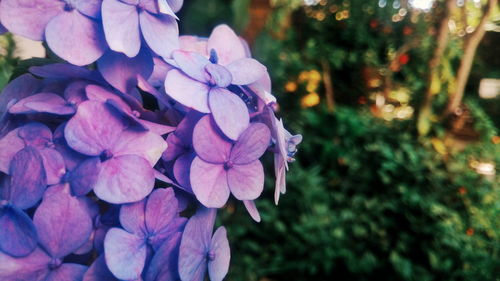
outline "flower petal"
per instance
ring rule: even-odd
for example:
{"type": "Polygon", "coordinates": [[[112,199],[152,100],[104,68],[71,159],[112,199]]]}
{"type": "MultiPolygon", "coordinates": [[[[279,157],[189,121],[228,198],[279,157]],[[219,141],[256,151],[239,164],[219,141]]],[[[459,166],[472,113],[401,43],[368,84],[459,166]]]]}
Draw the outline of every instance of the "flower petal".
{"type": "Polygon", "coordinates": [[[260,158],[264,153],[269,146],[271,139],[271,135],[270,131],[267,126],[262,123],[251,123],[250,125],[241,135],[231,151],[230,159],[233,163],[238,164],[247,164],[256,160],[260,158]]]}
{"type": "Polygon", "coordinates": [[[229,138],[233,140],[237,140],[241,133],[248,127],[250,119],[248,110],[246,104],[238,96],[223,88],[214,88],[210,90],[209,97],[209,105],[215,122],[221,131],[229,138]]]}
{"type": "Polygon", "coordinates": [[[198,157],[195,157],[192,163],[191,167],[190,180],[192,189],[196,197],[204,206],[212,208],[222,208],[228,199],[230,192],[228,184],[227,173],[225,170],[223,165],[219,164],[214,164],[208,163],[198,157]]]}
{"type": "Polygon", "coordinates": [[[160,281],[179,280],[178,267],[178,255],[182,232],[177,232],[156,251],[149,265],[146,273],[145,280],[150,281],[160,281]]]}
{"type": "Polygon", "coordinates": [[[178,40],[179,34],[178,26],[176,20],[172,16],[164,15],[153,15],[146,11],[141,11],[139,15],[140,26],[144,39],[150,48],[157,54],[165,58],[170,58],[172,51],[173,51],[179,48],[179,44],[178,40]]]}
{"type": "Polygon", "coordinates": [[[53,136],[51,130],[45,125],[41,123],[35,122],[31,122],[19,128],[18,136],[24,141],[27,146],[32,146],[40,150],[51,146],[52,138],[53,136]]]}
{"type": "Polygon", "coordinates": [[[10,165],[10,171],[11,179],[10,186],[11,190],[10,199],[11,203],[22,209],[26,209],[35,205],[41,198],[47,186],[47,178],[43,164],[43,160],[39,152],[35,148],[28,146],[21,150],[14,156],[10,165]]]}
{"type": "MultiPolygon", "coordinates": [[[[176,13],[182,8],[184,0],[166,0],[171,9],[176,13]]],[[[165,0],[160,0],[160,2],[164,1],[165,0]]]]}
{"type": "Polygon", "coordinates": [[[231,143],[222,138],[217,131],[215,125],[210,117],[210,115],[206,115],[199,120],[194,129],[193,134],[193,146],[198,156],[204,160],[211,163],[217,163],[221,164],[226,162],[229,158],[231,147],[231,143]]]}
{"type": "Polygon", "coordinates": [[[216,26],[212,32],[208,40],[208,44],[207,49],[209,50],[213,49],[217,52],[218,58],[218,64],[227,65],[232,62],[246,57],[245,49],[239,38],[229,26],[224,24],[216,26]]]}
{"type": "Polygon", "coordinates": [[[85,274],[83,278],[83,281],[119,281],[109,270],[106,264],[105,260],[104,255],[100,255],[92,264],[88,270],[85,274]]]}
{"type": "Polygon", "coordinates": [[[61,96],[51,93],[41,93],[24,98],[8,109],[11,114],[19,114],[42,113],[48,113],[58,115],[70,115],[75,113],[75,108],[67,103],[61,96]]]}
{"type": "Polygon", "coordinates": [[[179,253],[179,262],[178,266],[180,277],[182,281],[203,281],[207,268],[207,254],[209,250],[211,242],[213,229],[217,210],[200,207],[197,211],[195,215],[190,218],[184,230],[181,241],[179,253]]]}
{"type": "Polygon", "coordinates": [[[260,161],[256,159],[256,161],[243,165],[235,165],[227,171],[227,181],[232,194],[239,200],[253,200],[258,198],[262,192],[264,187],[264,172],[263,167],[260,161]]]}
{"type": "Polygon", "coordinates": [[[29,96],[33,94],[41,85],[41,81],[35,78],[30,74],[23,74],[10,82],[10,83],[6,85],[0,95],[0,117],[7,110],[7,106],[11,100],[19,100],[29,96]]]}
{"type": "Polygon", "coordinates": [[[54,270],[52,270],[45,280],[46,281],[62,281],[60,280],[69,281],[78,281],[82,280],[83,277],[88,268],[89,267],[78,264],[69,263],[65,263],[61,265],[61,266],[54,270]]]}
{"type": "Polygon", "coordinates": [[[79,152],[91,156],[99,156],[105,150],[110,148],[116,141],[119,137],[121,131],[126,127],[121,121],[109,111],[103,103],[95,101],[86,101],[79,106],[76,114],[67,124],[64,131],[65,137],[69,146],[79,152]]]}
{"type": "Polygon", "coordinates": [[[87,68],[66,63],[53,63],[40,66],[33,66],[29,68],[29,71],[35,75],[44,78],[68,79],[72,78],[77,79],[84,79],[102,82],[102,78],[99,77],[95,71],[91,71],[87,68]]]}
{"type": "Polygon", "coordinates": [[[119,204],[139,201],[146,197],[150,193],[154,186],[155,180],[154,172],[147,160],[139,156],[133,155],[121,155],[123,156],[114,157],[102,163],[100,172],[94,190],[95,194],[101,199],[113,204],[119,204]]]}
{"type": "Polygon", "coordinates": [[[175,194],[172,188],[165,189],[156,189],[148,198],[146,205],[146,213],[145,221],[147,230],[149,234],[154,234],[159,233],[166,229],[171,222],[177,214],[177,209],[178,204],[176,199],[175,194]]]}
{"type": "Polygon", "coordinates": [[[197,81],[190,78],[176,69],[175,69],[168,72],[165,82],[165,89],[168,95],[181,104],[187,107],[192,108],[200,112],[206,113],[210,112],[208,105],[208,98],[209,86],[197,81]]]}
{"type": "Polygon", "coordinates": [[[192,190],[190,182],[190,168],[195,155],[194,153],[187,153],[181,156],[175,161],[173,169],[174,176],[177,181],[182,188],[184,190],[192,194],[192,190]]]}
{"type": "Polygon", "coordinates": [[[68,189],[64,189],[60,186],[55,186],[49,189],[42,202],[36,211],[33,220],[38,233],[40,243],[49,254],[54,258],[61,258],[73,252],[85,243],[89,238],[93,229],[93,225],[86,206],[75,197],[71,196],[68,189]]]}
{"type": "Polygon", "coordinates": [[[230,85],[232,81],[232,74],[223,66],[216,64],[210,63],[205,66],[205,70],[208,75],[211,84],[215,85],[219,87],[224,88],[230,85]]]}
{"type": "Polygon", "coordinates": [[[139,132],[130,130],[125,130],[120,134],[119,139],[114,145],[111,150],[115,156],[124,155],[130,154],[140,156],[145,159],[149,161],[149,166],[152,167],[156,164],[167,147],[167,144],[164,139],[160,136],[150,131],[143,132],[139,132]]]}
{"type": "Polygon", "coordinates": [[[146,259],[147,251],[146,245],[144,239],[140,238],[121,229],[117,228],[111,228],[107,234],[104,243],[106,263],[109,269],[118,279],[129,280],[138,279],[143,271],[146,259]]]}
{"type": "MultiPolygon", "coordinates": [[[[29,216],[20,209],[14,206],[0,207],[0,225],[2,226],[0,229],[0,251],[8,254],[14,257],[24,257],[31,253],[36,247],[38,240],[37,233],[32,221],[29,216]]],[[[0,277],[2,274],[0,270],[0,277]]],[[[2,268],[1,264],[0,268],[2,268]]]]}
{"type": "Polygon", "coordinates": [[[40,41],[44,40],[44,34],[45,28],[51,19],[64,11],[65,4],[63,1],[43,0],[22,1],[16,0],[2,0],[0,8],[0,18],[2,18],[2,24],[10,31],[15,34],[23,36],[33,40],[40,41]]]}
{"type": "Polygon", "coordinates": [[[43,162],[43,166],[45,170],[47,178],[47,185],[51,185],[59,183],[66,172],[65,162],[62,155],[56,150],[51,148],[46,148],[44,149],[40,149],[39,152],[42,157],[43,162]]]}
{"type": "Polygon", "coordinates": [[[21,280],[40,281],[44,281],[49,272],[48,267],[47,266],[51,259],[41,248],[37,248],[29,255],[22,258],[16,258],[0,252],[0,280],[21,280]]]}
{"type": "Polygon", "coordinates": [[[228,272],[230,263],[230,250],[229,243],[227,237],[226,229],[221,226],[215,232],[212,239],[210,246],[210,251],[215,255],[214,260],[208,260],[208,270],[211,281],[222,281],[228,272]]]}
{"type": "Polygon", "coordinates": [[[78,0],[73,2],[77,10],[83,14],[90,17],[95,18],[100,18],[101,7],[102,5],[102,0],[78,0]]]}
{"type": "Polygon", "coordinates": [[[0,171],[4,173],[9,174],[9,169],[11,161],[15,154],[19,151],[24,148],[25,144],[23,140],[18,135],[20,128],[18,128],[11,131],[0,140],[0,171]]]}
{"type": "MultiPolygon", "coordinates": [[[[129,93],[133,88],[137,86],[137,75],[140,75],[145,78],[149,78],[152,73],[154,66],[151,54],[148,50],[143,48],[135,57],[131,58],[119,53],[108,50],[97,62],[98,69],[107,82],[109,83],[117,89],[124,93],[129,93]]],[[[115,0],[108,0],[113,1],[115,0]]]]}
{"type": "Polygon", "coordinates": [[[261,220],[260,214],[257,208],[256,209],[255,201],[251,200],[243,200],[244,205],[247,211],[250,215],[256,222],[260,222],[261,220]]]}
{"type": "Polygon", "coordinates": [[[138,237],[146,237],[147,233],[145,221],[146,217],[146,199],[136,202],[127,204],[123,204],[120,210],[119,218],[121,226],[127,231],[134,234],[138,237]]]}
{"type": "Polygon", "coordinates": [[[139,22],[139,17],[136,6],[126,4],[117,0],[104,0],[102,4],[102,19],[106,41],[111,49],[114,51],[123,53],[131,58],[138,55],[141,45],[139,22]]]}
{"type": "Polygon", "coordinates": [[[101,168],[101,164],[100,159],[96,157],[93,157],[86,160],[79,165],[71,172],[68,180],[70,184],[72,192],[76,196],[83,196],[87,194],[95,185],[101,168]]]}
{"type": "Polygon", "coordinates": [[[246,85],[251,84],[257,81],[263,77],[267,73],[267,68],[255,59],[248,58],[244,58],[235,61],[226,66],[229,71],[232,75],[232,84],[239,85],[246,85]]]}
{"type": "Polygon", "coordinates": [[[205,67],[210,64],[211,64],[209,60],[203,56],[197,53],[179,50],[173,52],[172,55],[173,58],[178,65],[181,70],[190,77],[200,82],[206,83],[209,81],[205,67]]]}

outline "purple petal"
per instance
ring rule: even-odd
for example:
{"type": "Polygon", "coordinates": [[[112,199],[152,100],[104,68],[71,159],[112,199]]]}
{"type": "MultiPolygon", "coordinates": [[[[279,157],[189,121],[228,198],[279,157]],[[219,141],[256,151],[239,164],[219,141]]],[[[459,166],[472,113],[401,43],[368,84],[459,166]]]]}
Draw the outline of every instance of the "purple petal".
{"type": "Polygon", "coordinates": [[[56,63],[52,64],[49,64],[41,66],[33,66],[29,68],[29,71],[35,75],[44,78],[48,78],[65,79],[72,78],[91,79],[93,76],[93,72],[86,68],[66,63],[56,63]]]}
{"type": "Polygon", "coordinates": [[[250,215],[256,222],[260,222],[261,220],[260,214],[257,208],[256,207],[255,202],[252,200],[243,200],[244,205],[247,211],[250,215]]]}
{"type": "Polygon", "coordinates": [[[207,51],[207,38],[203,38],[195,36],[188,35],[184,35],[179,37],[180,49],[184,51],[192,52],[200,54],[204,56],[205,57],[209,57],[209,53],[207,51]]]}
{"type": "Polygon", "coordinates": [[[102,15],[103,25],[107,43],[112,50],[123,53],[131,58],[136,56],[139,52],[141,44],[139,25],[139,16],[137,11],[137,7],[123,3],[117,0],[104,0],[102,6],[102,15]]]}
{"type": "Polygon", "coordinates": [[[274,194],[275,204],[278,205],[280,194],[281,193],[285,193],[286,191],[286,167],[285,165],[286,161],[281,155],[276,153],[274,156],[274,167],[276,180],[275,181],[275,192],[274,194]]]}
{"type": "Polygon", "coordinates": [[[45,170],[47,178],[47,185],[51,185],[59,183],[66,172],[65,162],[61,154],[57,150],[50,148],[40,149],[39,152],[42,157],[43,162],[43,166],[45,170]]]}
{"type": "Polygon", "coordinates": [[[262,78],[266,74],[267,70],[266,67],[256,60],[249,58],[244,58],[233,62],[226,66],[229,71],[232,75],[232,84],[241,85],[247,85],[255,82],[262,78]]]}
{"type": "Polygon", "coordinates": [[[165,15],[153,15],[146,11],[141,11],[139,17],[140,25],[143,37],[150,48],[157,54],[165,58],[170,58],[172,51],[173,51],[179,48],[179,44],[178,40],[179,32],[177,22],[173,17],[165,15]]]}
{"type": "Polygon", "coordinates": [[[200,82],[207,83],[209,80],[209,78],[205,69],[206,66],[211,64],[209,60],[203,56],[197,53],[178,50],[172,53],[172,57],[178,65],[181,70],[190,77],[200,82]]]}
{"type": "MultiPolygon", "coordinates": [[[[138,87],[142,90],[152,95],[157,99],[159,103],[165,105],[169,105],[169,100],[165,94],[160,92],[151,84],[151,80],[158,79],[150,77],[149,81],[146,81],[142,76],[138,75],[137,80],[138,78],[138,87]]],[[[159,74],[154,73],[159,71],[157,68],[158,64],[157,61],[161,59],[155,58],[153,58],[153,59],[155,63],[155,67],[152,76],[157,75],[159,74]]],[[[166,76],[166,72],[165,72],[160,79],[162,79],[160,83],[154,81],[152,82],[157,83],[158,88],[161,84],[162,86],[166,76]]]]}
{"type": "Polygon", "coordinates": [[[139,201],[146,197],[150,193],[154,186],[155,180],[154,172],[147,160],[141,157],[134,155],[122,155],[124,156],[114,157],[106,161],[101,164],[101,170],[94,188],[95,194],[101,199],[113,204],[119,204],[139,201]]]}
{"type": "Polygon", "coordinates": [[[232,194],[239,200],[253,200],[258,198],[262,192],[264,187],[264,172],[263,167],[260,161],[256,159],[256,161],[243,165],[235,165],[227,171],[227,181],[232,194]]]}
{"type": "Polygon", "coordinates": [[[193,146],[198,156],[202,159],[208,162],[222,164],[229,160],[229,158],[231,147],[231,143],[223,139],[220,135],[216,130],[212,120],[211,121],[210,115],[207,115],[200,119],[200,121],[196,125],[193,132],[193,146]]]}
{"type": "Polygon", "coordinates": [[[41,85],[41,81],[35,78],[30,74],[24,74],[15,79],[8,84],[6,86],[3,90],[0,95],[0,116],[7,110],[7,106],[11,100],[19,100],[29,96],[33,94],[41,85]]]}
{"type": "Polygon", "coordinates": [[[64,132],[68,145],[72,148],[81,153],[92,156],[99,156],[105,150],[110,148],[116,141],[119,137],[121,131],[125,128],[124,124],[109,111],[103,103],[92,101],[86,101],[79,105],[76,115],[67,123],[64,132]]]}
{"type": "Polygon", "coordinates": [[[71,190],[75,196],[82,196],[87,194],[93,188],[97,181],[98,175],[100,171],[101,167],[101,163],[99,158],[95,157],[86,160],[76,167],[70,174],[68,181],[70,182],[71,190]]]}
{"type": "Polygon", "coordinates": [[[219,87],[224,88],[230,85],[232,81],[232,74],[224,67],[220,65],[210,63],[205,66],[205,70],[208,75],[210,82],[211,85],[215,85],[219,87]]]}
{"type": "Polygon", "coordinates": [[[119,136],[119,141],[112,147],[111,151],[115,156],[124,155],[135,155],[140,156],[145,159],[149,161],[149,167],[152,167],[156,164],[167,147],[167,143],[163,139],[162,137],[156,134],[149,131],[145,132],[138,132],[130,130],[124,130],[119,136]]]}
{"type": "Polygon", "coordinates": [[[91,64],[101,57],[106,49],[106,45],[104,39],[104,35],[100,25],[96,22],[88,18],[77,11],[75,10],[69,12],[64,12],[52,19],[47,26],[45,34],[47,43],[51,50],[60,57],[75,65],[81,66],[91,64]]]}
{"type": "Polygon", "coordinates": [[[72,170],[78,165],[86,159],[87,159],[87,156],[77,152],[69,147],[64,137],[64,133],[66,122],[57,127],[54,133],[53,140],[56,150],[63,156],[66,166],[68,170],[72,170]]]}
{"type": "Polygon", "coordinates": [[[0,8],[0,18],[2,18],[2,24],[11,32],[28,38],[33,40],[40,41],[44,40],[44,34],[45,28],[51,19],[64,11],[65,3],[61,1],[45,0],[19,1],[20,0],[2,0],[0,8]]]}
{"type": "Polygon", "coordinates": [[[73,2],[77,10],[83,14],[93,18],[100,18],[101,7],[102,5],[102,0],[78,0],[73,2]]]}
{"type": "Polygon", "coordinates": [[[256,160],[260,158],[264,153],[268,147],[270,143],[271,139],[270,131],[267,126],[262,123],[251,123],[250,125],[241,135],[231,151],[230,159],[233,163],[238,164],[247,164],[256,160]]]}
{"type": "Polygon", "coordinates": [[[149,237],[148,241],[154,251],[158,251],[158,250],[163,244],[169,240],[178,233],[182,233],[183,230],[187,222],[187,218],[182,217],[178,217],[174,219],[167,226],[167,227],[162,230],[162,232],[157,233],[154,235],[149,237]]]}
{"type": "Polygon", "coordinates": [[[88,268],[89,267],[81,265],[79,264],[65,263],[56,269],[51,271],[49,275],[46,277],[45,281],[81,281],[84,275],[88,268]]]}
{"type": "Polygon", "coordinates": [[[188,77],[182,73],[178,70],[175,69],[168,72],[165,82],[165,89],[168,95],[181,104],[189,108],[192,108],[200,112],[207,113],[211,112],[208,106],[208,98],[209,86],[205,84],[199,82],[188,77]]]}
{"type": "Polygon", "coordinates": [[[149,234],[154,234],[159,233],[165,230],[177,214],[177,207],[178,203],[172,188],[166,189],[156,189],[149,197],[146,204],[145,220],[147,229],[149,234]]]}
{"type": "Polygon", "coordinates": [[[158,0],[158,4],[159,12],[166,15],[170,16],[176,19],[178,19],[174,12],[166,0],[158,0]]]}
{"type": "Polygon", "coordinates": [[[8,254],[14,257],[21,257],[26,256],[32,252],[36,247],[38,239],[35,227],[30,217],[21,210],[13,206],[0,206],[0,225],[2,226],[0,229],[0,251],[8,254]]]}
{"type": "Polygon", "coordinates": [[[29,146],[19,151],[15,156],[14,156],[10,165],[10,172],[11,178],[10,187],[11,189],[10,200],[13,204],[22,209],[26,209],[31,207],[37,203],[41,198],[47,186],[47,179],[44,167],[43,166],[43,160],[39,152],[34,148],[29,146]]]}
{"type": "Polygon", "coordinates": [[[154,122],[149,121],[140,119],[137,119],[137,120],[141,125],[149,130],[153,133],[160,136],[163,135],[165,135],[174,131],[175,129],[175,127],[165,125],[154,122]]]}
{"type": "Polygon", "coordinates": [[[182,281],[203,281],[207,267],[207,256],[210,246],[212,237],[212,233],[215,221],[216,214],[216,210],[200,207],[195,215],[189,219],[184,230],[181,241],[179,255],[179,262],[178,266],[180,277],[182,281]]]}
{"type": "Polygon", "coordinates": [[[229,138],[236,141],[240,135],[248,126],[250,119],[248,110],[246,104],[238,96],[223,88],[214,88],[210,90],[209,97],[209,105],[216,124],[223,133],[229,138]]]}
{"type": "Polygon", "coordinates": [[[228,272],[230,263],[230,252],[229,243],[227,237],[226,229],[223,227],[219,227],[215,232],[212,239],[210,246],[209,258],[208,265],[208,270],[211,281],[222,281],[228,272]],[[211,258],[213,253],[213,259],[211,258]]]}
{"type": "Polygon", "coordinates": [[[106,264],[105,260],[104,255],[101,255],[94,261],[88,270],[85,274],[83,278],[83,281],[119,281],[109,270],[106,264]]]}
{"type": "Polygon", "coordinates": [[[85,206],[76,198],[70,195],[68,189],[65,189],[60,186],[54,186],[49,190],[41,204],[36,211],[33,220],[39,236],[40,243],[53,258],[61,258],[73,252],[85,243],[89,238],[92,232],[92,221],[85,206]]]}
{"type": "Polygon", "coordinates": [[[166,242],[157,250],[150,263],[148,269],[146,273],[145,280],[150,281],[162,281],[179,280],[178,267],[178,254],[182,233],[178,231],[170,240],[166,242]]]}
{"type": "Polygon", "coordinates": [[[28,256],[21,258],[15,258],[1,252],[0,253],[0,280],[10,281],[17,280],[44,281],[49,272],[48,265],[51,259],[41,248],[37,248],[28,256]]]}
{"type": "Polygon", "coordinates": [[[145,222],[146,218],[146,213],[145,215],[146,207],[146,199],[140,201],[128,204],[124,204],[120,209],[119,219],[122,227],[127,231],[134,234],[138,237],[145,237],[147,234],[145,222]]]}
{"type": "MultiPolygon", "coordinates": [[[[107,51],[102,58],[97,61],[97,65],[100,72],[107,82],[122,92],[127,93],[137,85],[137,75],[140,75],[145,78],[149,78],[153,70],[154,64],[151,55],[148,50],[142,48],[135,58],[129,58],[123,54],[111,51],[107,51]]],[[[115,0],[107,0],[111,2],[115,0]]]]}
{"type": "Polygon", "coordinates": [[[99,101],[104,103],[105,102],[109,100],[113,100],[117,105],[127,111],[131,111],[130,106],[119,96],[115,93],[111,92],[110,90],[97,85],[88,85],[86,88],[86,95],[89,100],[99,101]]]}
{"type": "Polygon", "coordinates": [[[35,95],[27,97],[21,100],[10,108],[9,111],[12,114],[18,114],[41,113],[47,113],[59,115],[70,115],[75,113],[75,108],[67,103],[63,98],[58,95],[51,93],[40,93],[35,95]]]}
{"type": "Polygon", "coordinates": [[[87,100],[86,93],[86,87],[90,84],[86,81],[76,81],[68,85],[64,92],[64,97],[68,103],[74,105],[78,105],[84,101],[87,100]]]}
{"type": "Polygon", "coordinates": [[[144,239],[136,236],[118,228],[111,228],[107,234],[104,243],[106,263],[109,269],[118,279],[131,280],[139,278],[143,270],[146,260],[147,248],[144,239]]]}
{"type": "Polygon", "coordinates": [[[154,68],[153,72],[150,77],[149,76],[148,82],[155,87],[159,87],[163,86],[166,76],[168,72],[169,71],[173,69],[173,67],[166,63],[163,59],[158,57],[154,57],[153,59],[154,63],[154,68]]]}
{"type": "Polygon", "coordinates": [[[9,169],[11,161],[15,154],[19,151],[24,148],[25,144],[23,140],[18,135],[20,128],[18,128],[11,131],[5,136],[0,140],[0,170],[4,173],[9,174],[9,169]]]}
{"type": "Polygon", "coordinates": [[[246,57],[245,49],[239,38],[229,26],[223,24],[216,27],[212,32],[208,40],[208,44],[207,49],[209,50],[213,49],[217,52],[218,58],[218,64],[227,65],[232,62],[246,57]]]}
{"type": "Polygon", "coordinates": [[[6,33],[7,31],[7,30],[0,22],[0,35],[6,33]]]}
{"type": "Polygon", "coordinates": [[[192,146],[193,131],[195,126],[198,122],[203,116],[204,115],[194,110],[190,110],[185,116],[179,124],[175,132],[175,135],[179,137],[183,142],[187,144],[187,146],[192,146]]]}
{"type": "Polygon", "coordinates": [[[53,136],[51,130],[45,125],[41,123],[35,122],[31,122],[19,128],[18,136],[24,141],[27,146],[32,146],[38,149],[43,149],[51,146],[52,138],[53,136]]]}
{"type": "MultiPolygon", "coordinates": [[[[166,0],[171,9],[176,13],[182,8],[184,0],[166,0]]],[[[160,2],[164,1],[165,0],[160,0],[160,2]]]]}
{"type": "Polygon", "coordinates": [[[192,190],[190,182],[190,170],[192,162],[196,154],[192,153],[188,153],[181,156],[175,161],[173,169],[174,176],[177,181],[182,188],[184,190],[192,194],[192,190]]]}
{"type": "Polygon", "coordinates": [[[192,162],[190,176],[191,187],[196,197],[204,206],[212,208],[222,208],[228,199],[230,194],[227,177],[228,175],[222,164],[214,164],[208,163],[196,156],[192,162]]]}

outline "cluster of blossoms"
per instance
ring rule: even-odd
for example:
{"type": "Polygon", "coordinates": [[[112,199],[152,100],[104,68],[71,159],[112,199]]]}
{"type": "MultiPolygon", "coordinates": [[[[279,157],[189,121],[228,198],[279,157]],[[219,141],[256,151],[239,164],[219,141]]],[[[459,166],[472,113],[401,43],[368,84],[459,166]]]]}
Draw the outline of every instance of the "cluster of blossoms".
{"type": "Polygon", "coordinates": [[[247,44],[226,25],[217,26],[208,38],[179,36],[176,13],[184,3],[180,0],[0,0],[0,32],[8,31],[32,39],[45,41],[52,52],[65,61],[33,67],[10,82],[0,95],[0,281],[24,280],[69,281],[134,280],[157,281],[163,280],[202,281],[207,273],[212,281],[222,280],[228,271],[231,256],[225,227],[214,228],[217,209],[224,207],[231,194],[242,202],[253,219],[261,221],[254,201],[263,193],[264,171],[260,158],[268,151],[274,155],[276,183],[275,202],[285,190],[285,173],[301,139],[300,135],[292,136],[275,115],[276,101],[271,94],[271,83],[266,67],[251,57],[247,44]]]}

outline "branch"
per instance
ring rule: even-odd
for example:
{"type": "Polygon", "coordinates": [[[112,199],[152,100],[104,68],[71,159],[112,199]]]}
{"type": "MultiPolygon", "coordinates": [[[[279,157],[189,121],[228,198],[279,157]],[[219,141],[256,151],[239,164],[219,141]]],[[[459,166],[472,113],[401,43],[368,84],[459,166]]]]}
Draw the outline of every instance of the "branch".
{"type": "Polygon", "coordinates": [[[472,66],[473,60],[480,42],[486,33],[485,26],[489,19],[494,9],[498,4],[498,0],[488,0],[488,1],[479,24],[473,33],[469,34],[464,40],[464,53],[457,72],[456,89],[451,95],[443,117],[447,116],[456,110],[460,106],[472,66]]]}

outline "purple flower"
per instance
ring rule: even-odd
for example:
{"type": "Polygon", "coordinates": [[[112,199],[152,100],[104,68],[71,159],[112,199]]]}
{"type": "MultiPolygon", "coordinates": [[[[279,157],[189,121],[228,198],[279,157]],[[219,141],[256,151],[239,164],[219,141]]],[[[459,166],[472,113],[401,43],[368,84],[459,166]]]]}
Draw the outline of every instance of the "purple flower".
{"type": "Polygon", "coordinates": [[[33,40],[46,40],[48,45],[52,51],[62,58],[76,65],[84,65],[92,63],[101,57],[107,47],[102,28],[97,20],[100,16],[100,12],[101,0],[34,0],[30,1],[16,0],[3,0],[0,4],[0,15],[2,22],[8,30],[16,34],[27,37],[33,40]]]}
{"type": "Polygon", "coordinates": [[[111,50],[122,53],[131,58],[137,56],[141,47],[141,36],[150,48],[157,54],[165,58],[170,57],[171,52],[178,48],[178,28],[175,13],[182,5],[182,1],[128,0],[104,0],[102,7],[102,18],[106,40],[111,50]],[[171,2],[174,10],[170,5],[171,2]]]}
{"type": "Polygon", "coordinates": [[[64,134],[68,145],[75,150],[85,155],[100,157],[102,164],[97,180],[93,190],[99,198],[111,203],[123,203],[139,201],[148,195],[154,186],[155,175],[154,177],[153,167],[161,156],[166,147],[166,143],[160,136],[148,131],[136,131],[127,128],[127,124],[107,107],[105,103],[90,100],[80,104],[75,115],[66,126],[64,134]]]}
{"type": "Polygon", "coordinates": [[[152,251],[157,251],[163,243],[169,239],[172,235],[182,230],[186,219],[178,217],[177,208],[177,201],[172,189],[156,189],[147,199],[131,204],[123,205],[120,211],[120,221],[123,228],[111,228],[108,232],[105,239],[104,244],[106,263],[111,272],[119,279],[128,280],[138,279],[143,271],[148,256],[152,257],[152,251]]]}
{"type": "Polygon", "coordinates": [[[230,191],[238,200],[253,200],[259,197],[263,189],[264,183],[264,174],[263,167],[259,159],[266,150],[270,142],[270,130],[262,123],[251,123],[234,144],[220,136],[209,115],[205,115],[197,124],[193,133],[193,145],[197,155],[194,159],[191,166],[190,177],[191,186],[196,197],[204,206],[215,208],[221,208],[229,198],[230,191]]]}
{"type": "Polygon", "coordinates": [[[248,85],[257,81],[267,73],[266,68],[256,60],[247,57],[240,40],[232,30],[223,25],[216,28],[208,40],[207,45],[210,50],[210,60],[200,54],[183,51],[174,51],[173,56],[175,63],[179,68],[168,72],[165,82],[165,90],[175,100],[188,107],[204,113],[212,113],[217,125],[228,138],[236,140],[248,125],[250,118],[246,103],[239,97],[227,89],[230,85],[248,85]],[[231,45],[232,41],[237,41],[237,45],[231,45]]]}
{"type": "Polygon", "coordinates": [[[88,267],[82,265],[69,263],[63,263],[64,257],[70,254],[86,242],[89,238],[91,231],[91,221],[85,206],[80,200],[70,195],[69,190],[65,189],[61,186],[54,186],[46,192],[42,203],[35,213],[33,221],[39,236],[39,247],[26,257],[15,258],[0,252],[0,280],[81,280],[88,267]]]}
{"type": "Polygon", "coordinates": [[[225,228],[221,226],[212,234],[217,210],[200,207],[195,215],[191,217],[185,227],[180,246],[179,261],[178,267],[181,281],[203,281],[208,267],[210,281],[222,281],[229,269],[230,257],[230,250],[225,228]]]}

